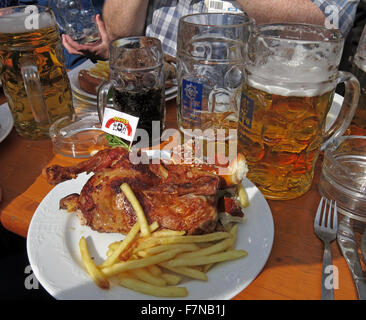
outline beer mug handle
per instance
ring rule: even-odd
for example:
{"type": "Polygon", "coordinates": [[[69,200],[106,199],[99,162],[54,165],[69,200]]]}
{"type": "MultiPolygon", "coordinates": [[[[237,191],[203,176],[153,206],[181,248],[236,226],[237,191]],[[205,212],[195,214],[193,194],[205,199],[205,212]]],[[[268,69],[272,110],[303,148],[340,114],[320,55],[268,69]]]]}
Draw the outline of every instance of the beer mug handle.
{"type": "Polygon", "coordinates": [[[349,126],[350,125],[358,105],[359,98],[360,94],[360,86],[359,82],[355,76],[349,72],[339,71],[338,83],[344,83],[345,89],[344,99],[338,116],[333,124],[325,134],[323,138],[323,142],[320,150],[324,150],[327,144],[334,139],[340,136],[342,136],[349,126]]]}
{"type": "Polygon", "coordinates": [[[37,66],[33,64],[31,60],[25,60],[20,63],[21,65],[21,72],[27,96],[30,106],[34,120],[38,123],[43,123],[47,124],[50,123],[50,118],[45,103],[40,81],[38,70],[37,66]]]}
{"type": "Polygon", "coordinates": [[[114,80],[109,80],[111,81],[107,81],[103,82],[101,86],[99,87],[98,92],[97,107],[99,119],[101,124],[103,123],[104,111],[107,106],[108,98],[108,94],[111,89],[116,83],[114,80]]]}

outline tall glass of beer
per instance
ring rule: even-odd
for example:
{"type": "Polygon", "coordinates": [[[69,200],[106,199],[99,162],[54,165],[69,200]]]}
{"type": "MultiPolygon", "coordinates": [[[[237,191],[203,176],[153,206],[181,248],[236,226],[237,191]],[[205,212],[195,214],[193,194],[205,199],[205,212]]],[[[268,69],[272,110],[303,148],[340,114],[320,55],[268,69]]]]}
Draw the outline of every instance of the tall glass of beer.
{"type": "Polygon", "coordinates": [[[246,157],[249,169],[248,178],[257,185],[267,199],[291,199],[302,195],[311,187],[315,164],[321,149],[329,140],[344,133],[353,118],[359,97],[359,83],[351,73],[337,71],[343,50],[344,38],[339,30],[332,30],[319,26],[300,24],[268,24],[258,26],[257,31],[251,34],[248,46],[246,65],[247,80],[243,87],[238,129],[238,148],[246,157]],[[326,117],[331,106],[336,86],[339,82],[345,82],[346,91],[342,107],[336,120],[329,130],[325,131],[326,117]]]}
{"type": "Polygon", "coordinates": [[[193,14],[182,17],[179,22],[177,45],[177,68],[178,88],[177,103],[178,127],[181,133],[188,139],[193,139],[200,144],[205,157],[209,153],[208,149],[218,152],[215,148],[218,142],[221,146],[221,151],[225,151],[229,141],[235,142],[235,153],[236,151],[236,136],[242,86],[244,78],[244,57],[249,34],[254,23],[246,14],[203,13],[201,14],[193,14]]]}
{"type": "Polygon", "coordinates": [[[64,63],[64,57],[59,33],[52,10],[46,8],[32,5],[0,9],[0,76],[3,86],[14,121],[16,130],[20,136],[32,139],[48,138],[50,124],[62,117],[73,114],[72,98],[71,89],[64,63]]]}

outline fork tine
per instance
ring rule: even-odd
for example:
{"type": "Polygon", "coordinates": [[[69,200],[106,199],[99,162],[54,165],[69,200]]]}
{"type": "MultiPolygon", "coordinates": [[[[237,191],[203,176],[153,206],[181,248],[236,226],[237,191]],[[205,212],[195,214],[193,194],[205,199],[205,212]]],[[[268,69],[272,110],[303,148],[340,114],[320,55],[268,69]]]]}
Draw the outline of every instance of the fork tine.
{"type": "Polygon", "coordinates": [[[327,227],[330,228],[331,228],[332,224],[331,226],[332,210],[333,204],[333,200],[330,200],[329,203],[328,214],[327,227]]]}
{"type": "Polygon", "coordinates": [[[334,209],[333,224],[333,229],[337,229],[338,220],[337,215],[337,203],[338,202],[334,201],[334,209]]]}
{"type": "Polygon", "coordinates": [[[326,216],[327,214],[326,209],[328,205],[328,199],[325,199],[325,205],[324,203],[323,213],[321,225],[323,227],[325,227],[326,220],[326,216]]]}
{"type": "Polygon", "coordinates": [[[333,289],[326,286],[326,267],[332,265],[332,261],[330,247],[330,243],[336,239],[337,227],[337,203],[333,200],[329,200],[325,197],[322,197],[318,206],[316,215],[314,221],[314,231],[316,235],[324,244],[324,248],[322,269],[321,292],[321,296],[323,300],[329,300],[334,299],[334,294],[333,289]],[[333,210],[333,219],[331,216],[333,210]],[[321,219],[321,226],[319,223],[321,219]]]}
{"type": "Polygon", "coordinates": [[[322,206],[324,199],[324,197],[322,197],[320,203],[319,203],[316,215],[314,222],[314,226],[316,226],[320,224],[320,219],[322,210],[322,206]]]}

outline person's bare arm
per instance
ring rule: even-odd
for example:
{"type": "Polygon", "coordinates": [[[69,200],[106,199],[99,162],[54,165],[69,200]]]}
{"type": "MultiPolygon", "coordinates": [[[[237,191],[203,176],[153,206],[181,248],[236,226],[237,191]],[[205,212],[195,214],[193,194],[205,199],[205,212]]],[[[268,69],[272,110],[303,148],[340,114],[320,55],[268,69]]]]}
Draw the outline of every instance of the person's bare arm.
{"type": "Polygon", "coordinates": [[[116,39],[121,37],[142,35],[144,30],[145,23],[148,4],[149,0],[107,0],[104,5],[103,10],[103,17],[108,35],[111,40],[116,39]]]}
{"type": "Polygon", "coordinates": [[[99,15],[97,15],[96,20],[99,29],[100,39],[98,42],[89,44],[80,44],[72,40],[70,36],[64,35],[62,39],[64,46],[70,54],[80,54],[92,59],[108,59],[109,52],[109,44],[112,40],[123,37],[142,35],[144,30],[148,3],[148,0],[106,0],[103,9],[103,22],[99,15]]]}
{"type": "Polygon", "coordinates": [[[257,23],[291,22],[309,23],[311,24],[324,25],[325,20],[325,16],[316,4],[309,0],[238,0],[238,2],[246,13],[251,17],[255,19],[257,23]]]}
{"type": "Polygon", "coordinates": [[[107,59],[108,55],[109,37],[106,31],[104,23],[98,13],[96,16],[96,22],[98,29],[100,38],[97,42],[84,44],[80,44],[73,40],[69,35],[63,34],[62,37],[62,42],[67,51],[71,54],[84,55],[89,58],[96,59],[107,59]]]}

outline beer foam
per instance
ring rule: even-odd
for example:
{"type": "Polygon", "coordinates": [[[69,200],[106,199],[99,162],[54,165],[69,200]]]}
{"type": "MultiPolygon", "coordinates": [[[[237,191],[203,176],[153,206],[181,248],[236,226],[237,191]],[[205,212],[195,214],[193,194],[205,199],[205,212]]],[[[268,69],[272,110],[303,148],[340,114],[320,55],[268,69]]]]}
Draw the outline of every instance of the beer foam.
{"type": "Polygon", "coordinates": [[[55,25],[53,18],[49,12],[40,12],[40,13],[29,11],[30,12],[23,11],[25,12],[15,12],[8,15],[0,16],[0,33],[22,33],[34,31],[34,30],[46,28],[55,25]]]}
{"type": "Polygon", "coordinates": [[[280,50],[277,48],[268,48],[273,53],[259,58],[253,63],[248,63],[246,67],[248,74],[248,84],[253,87],[274,94],[286,96],[316,96],[330,91],[334,89],[336,85],[337,68],[339,61],[328,52],[330,56],[327,59],[322,56],[322,50],[311,50],[307,47],[300,44],[282,51],[277,52],[272,50],[280,50]]]}
{"type": "Polygon", "coordinates": [[[272,79],[261,78],[254,76],[249,76],[247,81],[248,85],[252,87],[263,91],[268,93],[273,94],[284,96],[310,97],[321,95],[334,89],[336,85],[336,81],[331,81],[323,82],[312,79],[307,82],[294,82],[272,79]]]}

